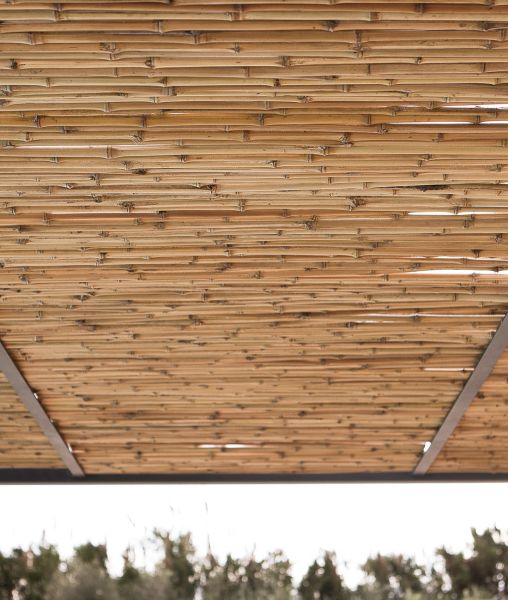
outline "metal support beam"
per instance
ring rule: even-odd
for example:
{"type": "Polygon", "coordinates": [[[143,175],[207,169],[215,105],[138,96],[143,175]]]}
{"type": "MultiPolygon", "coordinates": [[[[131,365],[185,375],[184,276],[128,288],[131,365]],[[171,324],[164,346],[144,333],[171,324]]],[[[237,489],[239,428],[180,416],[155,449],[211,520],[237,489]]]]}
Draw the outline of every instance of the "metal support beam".
{"type": "Polygon", "coordinates": [[[417,476],[410,472],[346,473],[208,473],[114,474],[88,475],[79,478],[71,476],[68,471],[61,469],[0,469],[0,485],[65,484],[73,485],[130,484],[285,484],[382,484],[466,483],[508,482],[508,473],[442,473],[417,476]]]}
{"type": "Polygon", "coordinates": [[[447,441],[461,420],[466,411],[473,401],[481,387],[494,368],[496,364],[508,345],[508,314],[506,314],[500,324],[477,364],[451,408],[432,441],[430,446],[420,459],[414,470],[414,475],[425,475],[445,445],[447,441]]]}
{"type": "Polygon", "coordinates": [[[83,477],[84,473],[81,467],[40,403],[36,395],[32,390],[2,343],[0,341],[0,369],[4,374],[14,390],[20,399],[31,414],[52,446],[72,475],[79,477],[83,477]]]}

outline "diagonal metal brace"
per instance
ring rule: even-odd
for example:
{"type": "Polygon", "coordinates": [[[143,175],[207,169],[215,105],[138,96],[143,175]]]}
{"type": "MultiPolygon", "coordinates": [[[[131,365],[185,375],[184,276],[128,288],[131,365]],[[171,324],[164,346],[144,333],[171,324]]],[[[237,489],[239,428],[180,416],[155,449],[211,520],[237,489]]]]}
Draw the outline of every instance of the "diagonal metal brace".
{"type": "Polygon", "coordinates": [[[416,475],[425,475],[436,459],[476,396],[481,387],[492,371],[508,344],[508,314],[506,314],[494,334],[484,352],[434,437],[429,448],[420,459],[413,472],[416,475]]]}
{"type": "Polygon", "coordinates": [[[72,452],[47,414],[35,394],[30,387],[24,377],[0,340],[0,369],[4,374],[14,390],[20,399],[31,414],[48,440],[72,475],[78,477],[83,477],[85,474],[72,452]]]}

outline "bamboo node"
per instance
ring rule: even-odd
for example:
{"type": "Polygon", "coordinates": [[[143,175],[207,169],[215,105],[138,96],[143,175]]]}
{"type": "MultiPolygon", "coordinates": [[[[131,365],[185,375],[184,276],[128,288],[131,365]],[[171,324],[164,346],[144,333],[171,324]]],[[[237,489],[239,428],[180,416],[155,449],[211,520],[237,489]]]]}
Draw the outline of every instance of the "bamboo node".
{"type": "Polygon", "coordinates": [[[345,147],[351,148],[353,145],[351,141],[351,137],[350,133],[344,133],[338,141],[339,145],[345,147]]]}
{"type": "Polygon", "coordinates": [[[117,47],[116,44],[117,43],[104,41],[105,42],[100,42],[99,48],[100,46],[101,50],[103,50],[108,52],[109,53],[113,53],[115,52],[117,47]]]}
{"type": "Polygon", "coordinates": [[[90,324],[87,320],[83,319],[79,319],[74,321],[77,326],[85,329],[92,332],[96,330],[97,329],[96,325],[92,324],[90,324]]]}
{"type": "Polygon", "coordinates": [[[218,266],[217,266],[215,270],[218,272],[224,272],[229,270],[233,267],[233,263],[229,262],[225,262],[218,266]]]}
{"type": "Polygon", "coordinates": [[[333,32],[338,23],[336,20],[324,20],[326,21],[322,21],[321,25],[326,31],[333,32]]]}
{"type": "Polygon", "coordinates": [[[311,218],[303,222],[305,229],[309,230],[313,230],[317,229],[318,221],[319,219],[317,215],[313,215],[311,218]]]}
{"type": "Polygon", "coordinates": [[[123,201],[118,204],[123,208],[124,208],[127,213],[131,213],[135,205],[133,202],[129,201],[123,201]]]}

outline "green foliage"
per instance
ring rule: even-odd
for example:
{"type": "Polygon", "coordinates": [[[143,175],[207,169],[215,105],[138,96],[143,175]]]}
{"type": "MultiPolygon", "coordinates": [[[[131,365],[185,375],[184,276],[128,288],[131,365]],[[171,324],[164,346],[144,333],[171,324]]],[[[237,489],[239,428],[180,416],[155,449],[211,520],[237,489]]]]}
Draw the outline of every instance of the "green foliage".
{"type": "Polygon", "coordinates": [[[15,594],[24,600],[44,600],[49,582],[57,571],[60,564],[60,558],[56,549],[50,545],[46,546],[40,545],[37,552],[31,549],[25,551],[20,548],[14,549],[9,557],[0,554],[0,600],[11,600],[15,594]]]}
{"type": "Polygon", "coordinates": [[[132,586],[137,584],[142,578],[142,574],[140,570],[134,565],[132,549],[131,548],[127,548],[122,557],[123,559],[123,570],[122,574],[118,579],[118,584],[120,588],[126,589],[132,586]]]}
{"type": "Polygon", "coordinates": [[[37,552],[31,552],[29,566],[26,571],[25,576],[26,584],[23,596],[27,600],[43,600],[46,594],[46,590],[50,581],[59,568],[60,562],[60,557],[55,547],[51,546],[40,546],[37,552]]]}
{"type": "Polygon", "coordinates": [[[92,563],[85,563],[76,558],[68,565],[68,569],[64,572],[58,572],[53,579],[48,589],[48,593],[47,600],[91,600],[120,600],[115,583],[104,569],[97,565],[92,563]]]}
{"type": "Polygon", "coordinates": [[[363,566],[362,569],[371,580],[370,584],[363,585],[359,592],[371,592],[379,598],[384,598],[387,600],[396,600],[408,598],[411,595],[421,594],[424,590],[424,586],[423,579],[425,575],[425,568],[419,565],[411,558],[407,558],[400,555],[393,555],[383,556],[379,554],[377,556],[369,558],[363,566]]]}
{"type": "Polygon", "coordinates": [[[145,599],[156,600],[164,600],[168,597],[166,593],[167,583],[166,578],[158,574],[150,574],[136,567],[134,563],[131,549],[127,549],[123,556],[124,563],[122,575],[117,580],[118,592],[121,600],[141,600],[145,599]]]}
{"type": "Polygon", "coordinates": [[[460,600],[467,597],[472,598],[471,594],[488,593],[490,598],[506,598],[504,591],[508,589],[508,547],[502,538],[500,530],[496,528],[492,528],[480,533],[472,528],[473,545],[471,557],[466,558],[463,553],[452,554],[441,548],[437,551],[437,555],[443,559],[446,572],[450,580],[451,589],[450,598],[460,600]]]}
{"type": "Polygon", "coordinates": [[[0,553],[0,600],[296,600],[372,600],[488,600],[508,598],[508,547],[499,530],[492,528],[480,533],[473,529],[471,546],[466,552],[452,553],[443,548],[436,550],[436,564],[425,568],[412,558],[399,555],[379,555],[369,557],[363,565],[364,581],[353,590],[347,587],[338,571],[335,554],[327,552],[311,564],[295,591],[293,586],[290,563],[280,551],[270,554],[264,559],[257,559],[253,556],[239,559],[229,554],[223,562],[210,553],[203,559],[198,559],[189,534],[173,537],[166,532],[154,531],[154,540],[161,550],[161,559],[152,573],[136,566],[132,550],[126,549],[122,574],[113,578],[108,571],[107,546],[88,543],[76,547],[72,558],[63,564],[54,546],[42,544],[36,549],[15,548],[9,555],[0,553]]]}
{"type": "Polygon", "coordinates": [[[181,535],[177,539],[173,540],[167,532],[163,532],[156,530],[154,533],[155,539],[162,543],[164,554],[163,561],[157,566],[156,573],[165,581],[166,595],[167,600],[194,600],[199,580],[198,571],[196,567],[195,554],[195,550],[192,544],[190,534],[181,535]]]}
{"type": "Polygon", "coordinates": [[[95,545],[90,543],[86,543],[75,548],[75,559],[84,564],[88,564],[96,566],[96,567],[105,571],[107,570],[107,549],[106,545],[95,545]]]}
{"type": "Polygon", "coordinates": [[[230,600],[290,600],[292,591],[292,579],[289,573],[290,563],[280,551],[269,555],[265,560],[257,561],[252,557],[245,559],[235,559],[229,554],[222,565],[210,552],[202,567],[202,578],[203,600],[222,600],[226,598],[230,600]]]}
{"type": "Polygon", "coordinates": [[[321,560],[315,561],[309,568],[298,588],[299,597],[303,600],[340,600],[349,598],[349,594],[347,590],[343,585],[342,579],[337,571],[336,560],[335,554],[330,552],[325,552],[321,560]]]}
{"type": "Polygon", "coordinates": [[[10,600],[12,597],[12,593],[15,588],[16,584],[12,558],[5,556],[0,551],[0,600],[10,600]]]}

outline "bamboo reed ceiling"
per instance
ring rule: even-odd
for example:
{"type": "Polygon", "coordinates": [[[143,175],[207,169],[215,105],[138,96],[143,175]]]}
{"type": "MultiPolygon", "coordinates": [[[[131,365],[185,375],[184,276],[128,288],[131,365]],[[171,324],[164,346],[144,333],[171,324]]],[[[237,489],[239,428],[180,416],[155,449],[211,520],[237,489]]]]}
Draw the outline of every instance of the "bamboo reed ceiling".
{"type": "MultiPolygon", "coordinates": [[[[316,0],[251,0],[235,5],[213,0],[52,2],[3,0],[0,13],[0,336],[86,473],[282,473],[411,471],[462,387],[508,307],[508,0],[368,3],[316,0]]],[[[505,394],[508,360],[504,358],[436,463],[434,471],[508,471],[503,431],[508,419],[505,394]]],[[[0,464],[56,466],[32,424],[26,427],[23,445],[18,437],[26,418],[17,414],[0,422],[0,464]]],[[[15,410],[11,391],[0,383],[0,406],[15,410]]]]}

